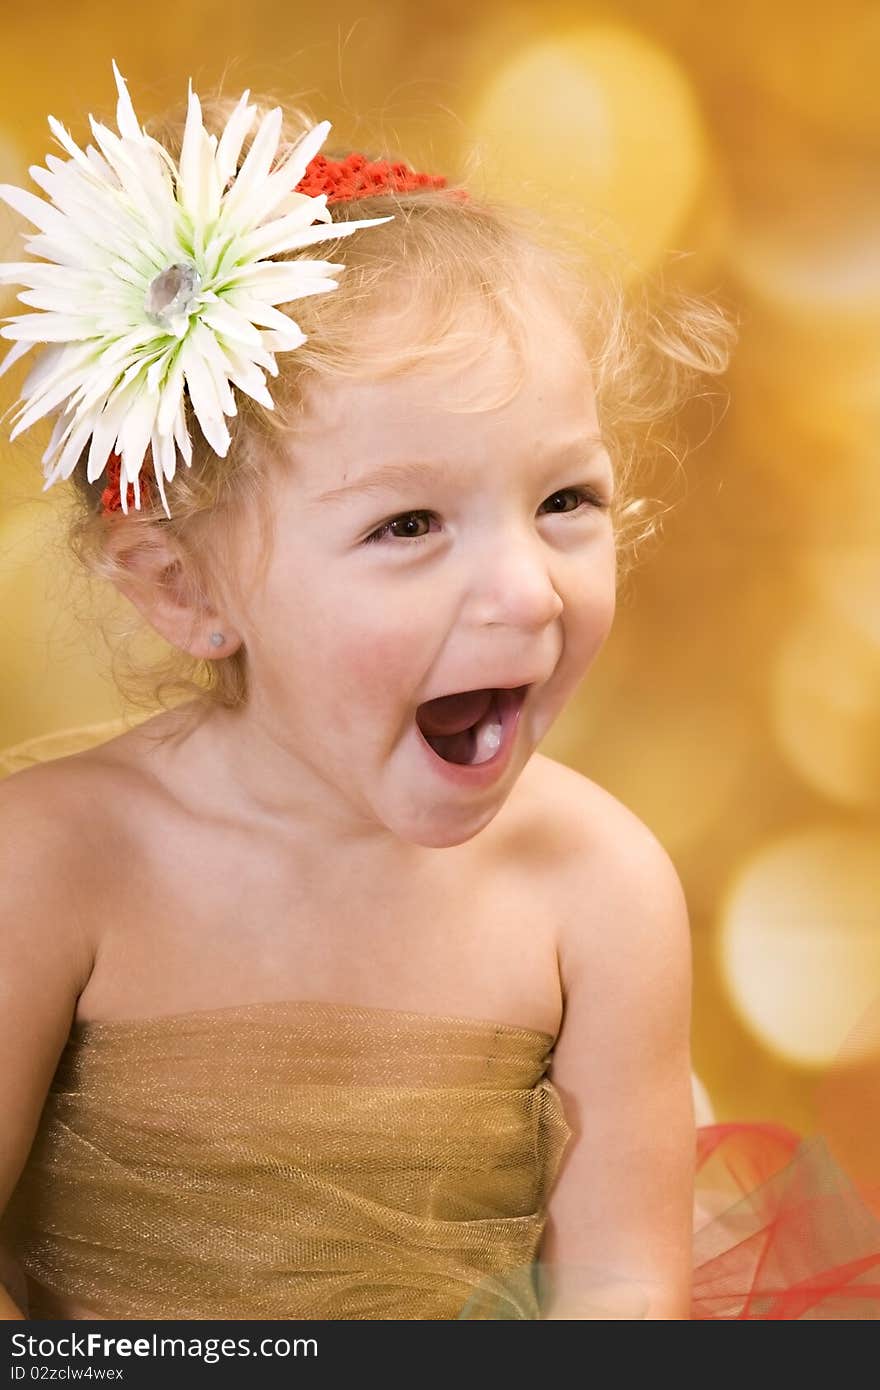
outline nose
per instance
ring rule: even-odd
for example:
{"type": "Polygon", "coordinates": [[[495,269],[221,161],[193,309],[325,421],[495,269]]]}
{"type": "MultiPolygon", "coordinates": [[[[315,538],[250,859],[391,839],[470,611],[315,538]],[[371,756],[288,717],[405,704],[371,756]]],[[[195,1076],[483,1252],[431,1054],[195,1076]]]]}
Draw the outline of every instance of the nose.
{"type": "Polygon", "coordinates": [[[471,617],[476,625],[502,624],[508,626],[539,629],[554,621],[563,611],[564,603],[555,586],[546,546],[538,539],[522,536],[518,539],[508,533],[490,548],[483,547],[471,580],[471,617]]]}

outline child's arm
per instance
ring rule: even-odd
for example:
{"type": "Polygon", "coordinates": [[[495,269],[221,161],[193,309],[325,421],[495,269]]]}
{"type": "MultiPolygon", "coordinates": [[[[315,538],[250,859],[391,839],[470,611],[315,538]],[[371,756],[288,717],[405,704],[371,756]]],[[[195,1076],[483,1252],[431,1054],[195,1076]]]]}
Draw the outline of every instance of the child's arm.
{"type": "MultiPolygon", "coordinates": [[[[52,1077],[75,1015],[77,998],[92,971],[92,954],[79,927],[77,881],[83,882],[76,864],[91,852],[80,816],[72,826],[65,815],[64,800],[56,794],[57,776],[39,770],[17,773],[0,782],[0,1060],[0,1214],[4,1211],[29,1154],[52,1077]]],[[[0,1321],[24,1317],[7,1288],[0,1282],[0,1321]]]]}
{"type": "Polygon", "coordinates": [[[550,1292],[541,1314],[550,1318],[690,1319],[695,1138],[690,1047],[692,964],[688,910],[677,872],[665,850],[641,822],[610,796],[598,845],[582,858],[574,874],[558,947],[565,1011],[549,1074],[560,1093],[572,1133],[548,1202],[547,1221],[539,1258],[550,1292]]]}

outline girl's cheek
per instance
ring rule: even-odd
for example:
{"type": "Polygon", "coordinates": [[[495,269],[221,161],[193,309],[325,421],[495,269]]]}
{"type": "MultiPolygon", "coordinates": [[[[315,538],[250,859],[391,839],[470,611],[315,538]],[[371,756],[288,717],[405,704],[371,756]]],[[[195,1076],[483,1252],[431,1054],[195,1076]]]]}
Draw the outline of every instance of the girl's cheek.
{"type": "Polygon", "coordinates": [[[411,629],[373,632],[363,629],[352,634],[345,674],[363,702],[379,707],[387,705],[391,697],[402,695],[409,699],[424,677],[424,667],[430,658],[426,655],[420,660],[417,636],[411,629]]]}

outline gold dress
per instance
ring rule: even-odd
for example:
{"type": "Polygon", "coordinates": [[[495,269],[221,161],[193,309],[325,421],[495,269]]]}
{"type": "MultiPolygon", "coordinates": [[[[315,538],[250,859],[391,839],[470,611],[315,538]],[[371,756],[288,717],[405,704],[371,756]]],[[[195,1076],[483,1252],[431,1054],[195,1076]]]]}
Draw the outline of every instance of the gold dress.
{"type": "Polygon", "coordinates": [[[335,1004],[283,1000],[137,1021],[75,1024],[58,1065],[30,1154],[0,1229],[28,1279],[30,1317],[58,1318],[52,1296],[66,1296],[106,1318],[394,1319],[531,1318],[539,1316],[529,1272],[542,1234],[544,1200],[570,1132],[557,1092],[546,1076],[553,1036],[513,1025],[335,1004]]]}

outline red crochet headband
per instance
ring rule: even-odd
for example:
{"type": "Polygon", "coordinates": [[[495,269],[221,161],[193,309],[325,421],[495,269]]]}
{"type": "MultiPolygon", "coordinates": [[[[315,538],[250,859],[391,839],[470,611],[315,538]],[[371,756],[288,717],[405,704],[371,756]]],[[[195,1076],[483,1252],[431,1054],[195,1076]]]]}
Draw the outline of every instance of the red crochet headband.
{"type": "MultiPolygon", "coordinates": [[[[446,187],[446,176],[413,171],[405,162],[373,161],[361,152],[351,152],[339,161],[319,153],[308,164],[305,175],[295,189],[312,197],[327,194],[327,204],[380,194],[386,191],[401,192],[446,187]]],[[[101,514],[106,515],[122,510],[120,491],[121,456],[114,452],[110,456],[107,468],[108,482],[101,496],[101,514]]],[[[141,494],[148,506],[154,501],[146,471],[140,475],[141,494]]],[[[450,190],[450,196],[464,202],[469,196],[465,189],[450,190]]],[[[129,482],[128,505],[134,507],[134,487],[129,482]]]]}

